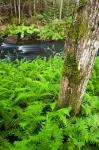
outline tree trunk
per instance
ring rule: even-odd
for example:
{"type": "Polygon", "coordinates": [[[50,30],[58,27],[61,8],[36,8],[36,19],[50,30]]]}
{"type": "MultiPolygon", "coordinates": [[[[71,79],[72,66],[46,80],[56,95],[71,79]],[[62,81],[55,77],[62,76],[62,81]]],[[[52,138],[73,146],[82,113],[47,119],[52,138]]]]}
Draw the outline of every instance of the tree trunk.
{"type": "Polygon", "coordinates": [[[36,13],[36,6],[35,5],[36,1],[34,0],[34,17],[36,13]]]}
{"type": "Polygon", "coordinates": [[[21,7],[20,0],[18,0],[18,13],[19,23],[20,25],[21,17],[21,7]]]}
{"type": "Polygon", "coordinates": [[[93,64],[95,60],[96,50],[97,52],[97,47],[99,48],[98,38],[99,32],[99,13],[98,15],[99,7],[99,1],[97,0],[80,0],[79,4],[77,4],[77,11],[75,14],[75,18],[71,26],[71,29],[66,42],[66,46],[64,52],[64,60],[63,71],[61,81],[60,93],[59,96],[58,107],[62,107],[71,106],[73,111],[73,114],[76,115],[79,111],[83,96],[89,79],[92,69],[93,64]]]}
{"type": "Polygon", "coordinates": [[[17,15],[17,11],[16,0],[14,0],[14,7],[15,17],[17,15]]]}
{"type": "Polygon", "coordinates": [[[30,0],[28,1],[29,5],[29,14],[32,19],[32,2],[30,0]]]}
{"type": "Polygon", "coordinates": [[[61,0],[60,3],[60,13],[59,18],[62,19],[62,14],[63,4],[63,0],[61,0]]]}

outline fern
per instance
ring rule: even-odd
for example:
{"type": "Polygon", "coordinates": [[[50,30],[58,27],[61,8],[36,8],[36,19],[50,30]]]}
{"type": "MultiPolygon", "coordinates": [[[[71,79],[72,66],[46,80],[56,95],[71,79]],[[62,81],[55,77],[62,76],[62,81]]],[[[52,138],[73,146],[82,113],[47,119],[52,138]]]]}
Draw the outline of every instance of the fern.
{"type": "Polygon", "coordinates": [[[0,122],[0,150],[44,150],[90,150],[94,149],[99,150],[99,103],[98,77],[99,69],[98,71],[99,58],[97,58],[92,77],[89,82],[89,84],[82,104],[80,114],[75,117],[70,117],[71,108],[64,108],[57,111],[55,108],[57,101],[59,89],[60,77],[62,61],[62,57],[56,55],[55,58],[52,58],[47,61],[44,59],[37,58],[31,62],[23,61],[17,61],[15,65],[10,61],[6,63],[0,61],[0,122]]]}

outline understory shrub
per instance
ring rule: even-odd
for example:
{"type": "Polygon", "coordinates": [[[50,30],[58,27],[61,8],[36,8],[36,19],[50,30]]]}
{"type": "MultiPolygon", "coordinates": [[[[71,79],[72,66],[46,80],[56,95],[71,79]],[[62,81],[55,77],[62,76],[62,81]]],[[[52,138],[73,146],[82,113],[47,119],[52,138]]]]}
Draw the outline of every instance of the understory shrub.
{"type": "Polygon", "coordinates": [[[6,28],[2,31],[0,32],[0,36],[5,35],[11,35],[15,36],[20,34],[21,38],[28,36],[29,36],[33,38],[34,37],[35,39],[48,40],[64,40],[66,38],[66,34],[67,34],[71,23],[71,19],[65,20],[67,21],[57,19],[53,19],[55,20],[52,20],[48,23],[44,24],[46,25],[41,26],[35,25],[37,24],[32,24],[31,26],[22,24],[20,25],[11,24],[6,26],[6,28]]]}
{"type": "Polygon", "coordinates": [[[9,61],[7,63],[0,61],[0,150],[61,150],[99,150],[99,82],[98,84],[99,76],[99,58],[97,58],[94,68],[93,73],[88,85],[81,108],[80,114],[75,117],[70,117],[71,108],[65,108],[58,110],[54,110],[58,97],[59,87],[60,81],[60,77],[62,62],[63,62],[61,56],[56,56],[48,60],[39,58],[30,62],[24,61],[24,60],[13,63],[9,61]]]}

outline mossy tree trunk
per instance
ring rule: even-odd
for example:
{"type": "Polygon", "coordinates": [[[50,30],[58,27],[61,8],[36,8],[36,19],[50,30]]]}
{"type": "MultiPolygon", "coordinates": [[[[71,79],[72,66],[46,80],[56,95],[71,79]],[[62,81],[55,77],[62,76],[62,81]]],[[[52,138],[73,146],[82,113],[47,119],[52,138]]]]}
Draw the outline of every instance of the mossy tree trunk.
{"type": "Polygon", "coordinates": [[[72,106],[73,112],[73,114],[77,114],[79,111],[83,96],[91,73],[92,67],[94,62],[97,49],[97,47],[99,48],[98,38],[99,32],[99,1],[97,0],[79,0],[77,4],[77,11],[76,11],[73,23],[72,23],[70,32],[66,41],[66,47],[64,51],[64,60],[63,71],[62,75],[60,91],[58,105],[61,109],[61,107],[72,106]]]}

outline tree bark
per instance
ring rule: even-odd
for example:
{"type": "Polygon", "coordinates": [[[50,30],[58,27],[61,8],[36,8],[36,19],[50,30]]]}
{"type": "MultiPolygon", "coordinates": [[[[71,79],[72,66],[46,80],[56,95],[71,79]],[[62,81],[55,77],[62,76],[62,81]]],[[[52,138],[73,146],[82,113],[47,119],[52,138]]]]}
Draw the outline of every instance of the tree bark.
{"type": "Polygon", "coordinates": [[[34,0],[34,17],[36,13],[36,6],[35,5],[36,1],[34,0]]]}
{"type": "Polygon", "coordinates": [[[21,0],[18,0],[18,13],[19,23],[20,25],[21,17],[21,0]]]}
{"type": "Polygon", "coordinates": [[[17,15],[17,11],[16,0],[14,0],[13,4],[14,2],[14,7],[15,17],[17,15]]]}
{"type": "Polygon", "coordinates": [[[75,116],[79,111],[83,96],[89,79],[92,69],[93,64],[95,60],[95,58],[96,52],[99,47],[98,37],[99,33],[99,1],[97,0],[77,0],[77,10],[75,14],[74,20],[71,26],[70,33],[69,31],[68,37],[66,41],[66,46],[64,52],[64,62],[62,75],[61,80],[60,92],[59,96],[58,107],[62,107],[71,106],[73,111],[72,111],[75,116]]]}
{"type": "Polygon", "coordinates": [[[62,14],[63,4],[63,0],[61,0],[60,3],[60,14],[59,18],[62,19],[62,14]]]}

